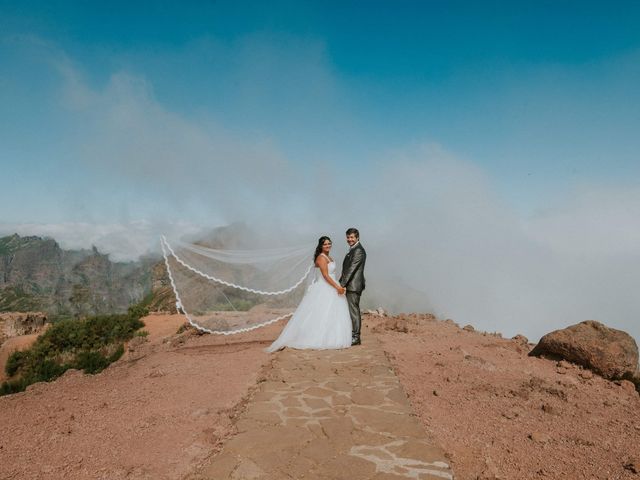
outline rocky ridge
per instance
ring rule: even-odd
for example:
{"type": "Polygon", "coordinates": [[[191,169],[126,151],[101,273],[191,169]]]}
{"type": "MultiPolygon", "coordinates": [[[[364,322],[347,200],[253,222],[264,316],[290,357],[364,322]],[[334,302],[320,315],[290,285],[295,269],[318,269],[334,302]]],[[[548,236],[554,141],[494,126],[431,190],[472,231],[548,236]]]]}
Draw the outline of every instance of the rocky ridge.
{"type": "Polygon", "coordinates": [[[153,275],[153,266],[158,263],[158,258],[144,258],[136,262],[112,262],[107,255],[99,252],[95,247],[89,250],[63,250],[54,239],[34,236],[22,237],[15,234],[0,238],[0,312],[44,311],[51,317],[72,317],[119,312],[124,312],[131,304],[139,302],[152,291],[153,275]]]}

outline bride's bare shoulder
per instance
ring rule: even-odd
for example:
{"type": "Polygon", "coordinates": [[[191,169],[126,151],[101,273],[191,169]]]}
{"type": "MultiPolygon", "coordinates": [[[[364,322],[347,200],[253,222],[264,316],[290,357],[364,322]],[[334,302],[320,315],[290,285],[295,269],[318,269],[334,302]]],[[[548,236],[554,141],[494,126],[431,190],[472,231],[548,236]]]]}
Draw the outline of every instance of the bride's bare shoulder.
{"type": "Polygon", "coordinates": [[[321,254],[316,258],[315,265],[319,267],[322,266],[327,265],[329,262],[328,258],[323,254],[321,254]]]}

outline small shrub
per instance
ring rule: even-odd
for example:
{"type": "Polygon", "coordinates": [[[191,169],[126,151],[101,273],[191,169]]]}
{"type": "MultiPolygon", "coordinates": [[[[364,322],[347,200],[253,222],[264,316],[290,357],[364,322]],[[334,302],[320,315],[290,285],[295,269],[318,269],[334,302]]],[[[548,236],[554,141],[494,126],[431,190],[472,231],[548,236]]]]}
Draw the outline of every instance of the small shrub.
{"type": "Polygon", "coordinates": [[[180,326],[176,332],[176,335],[178,335],[190,330],[194,330],[194,328],[190,323],[186,322],[180,326]]]}
{"type": "Polygon", "coordinates": [[[12,377],[22,368],[23,368],[28,358],[28,353],[23,351],[16,351],[11,353],[9,357],[5,366],[5,371],[8,377],[12,377]]]}
{"type": "Polygon", "coordinates": [[[61,365],[50,359],[45,359],[34,366],[27,377],[31,376],[36,381],[49,381],[62,375],[69,367],[68,365],[61,365]]]}
{"type": "Polygon", "coordinates": [[[77,355],[74,367],[81,370],[88,374],[93,374],[98,373],[106,368],[110,362],[106,357],[99,352],[95,351],[83,351],[77,355]]]}
{"type": "Polygon", "coordinates": [[[148,315],[149,313],[149,308],[146,306],[141,305],[143,304],[137,304],[128,308],[128,315],[133,318],[138,319],[139,319],[148,315]]]}
{"type": "Polygon", "coordinates": [[[139,319],[148,313],[148,309],[140,304],[130,307],[127,314],[101,315],[79,320],[65,319],[55,322],[48,330],[44,332],[28,350],[13,353],[9,358],[6,367],[7,374],[11,377],[18,376],[3,383],[0,387],[0,395],[21,392],[30,384],[41,381],[51,381],[60,376],[70,368],[76,368],[90,374],[98,373],[122,356],[124,352],[123,342],[130,339],[135,335],[146,336],[148,332],[135,333],[145,324],[139,319]]]}
{"type": "Polygon", "coordinates": [[[116,361],[120,358],[121,358],[124,353],[124,345],[120,344],[116,350],[108,357],[109,363],[112,363],[116,361]]]}
{"type": "Polygon", "coordinates": [[[0,396],[5,395],[21,392],[25,390],[27,386],[35,382],[28,379],[22,378],[18,378],[20,379],[5,381],[0,386],[0,396]]]}

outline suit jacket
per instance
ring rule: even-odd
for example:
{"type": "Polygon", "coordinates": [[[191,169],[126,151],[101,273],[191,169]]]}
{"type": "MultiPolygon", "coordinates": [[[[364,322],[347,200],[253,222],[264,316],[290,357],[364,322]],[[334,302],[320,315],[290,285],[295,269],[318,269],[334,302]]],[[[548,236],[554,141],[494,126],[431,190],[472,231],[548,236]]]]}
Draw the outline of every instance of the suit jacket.
{"type": "Polygon", "coordinates": [[[339,282],[347,291],[361,293],[365,288],[365,283],[364,270],[366,259],[366,251],[359,242],[355,247],[351,248],[345,257],[343,262],[342,273],[339,282]]]}

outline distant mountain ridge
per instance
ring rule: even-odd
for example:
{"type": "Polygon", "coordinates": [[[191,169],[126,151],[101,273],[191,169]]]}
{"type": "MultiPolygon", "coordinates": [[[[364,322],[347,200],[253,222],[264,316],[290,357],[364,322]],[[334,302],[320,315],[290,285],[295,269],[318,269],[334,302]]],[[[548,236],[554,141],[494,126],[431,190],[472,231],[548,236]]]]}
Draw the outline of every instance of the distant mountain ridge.
{"type": "Polygon", "coordinates": [[[157,257],[146,257],[134,262],[112,262],[107,254],[100,253],[97,249],[63,250],[53,238],[15,235],[0,237],[0,311],[44,311],[52,317],[74,317],[119,312],[125,312],[128,306],[141,301],[152,294],[153,287],[159,280],[154,278],[154,271],[161,274],[156,267],[159,261],[157,257]]]}
{"type": "MultiPolygon", "coordinates": [[[[176,312],[174,295],[162,257],[155,255],[144,256],[135,261],[123,262],[112,262],[107,254],[101,253],[95,246],[91,249],[64,249],[52,238],[44,236],[22,236],[15,234],[0,238],[0,312],[24,312],[43,311],[52,319],[112,313],[124,313],[130,305],[141,302],[152,311],[176,312]]],[[[229,225],[217,227],[184,240],[211,248],[225,249],[240,249],[255,248],[261,244],[255,232],[243,223],[233,223],[229,225]]],[[[230,288],[226,295],[236,296],[238,292],[230,288]]]]}

